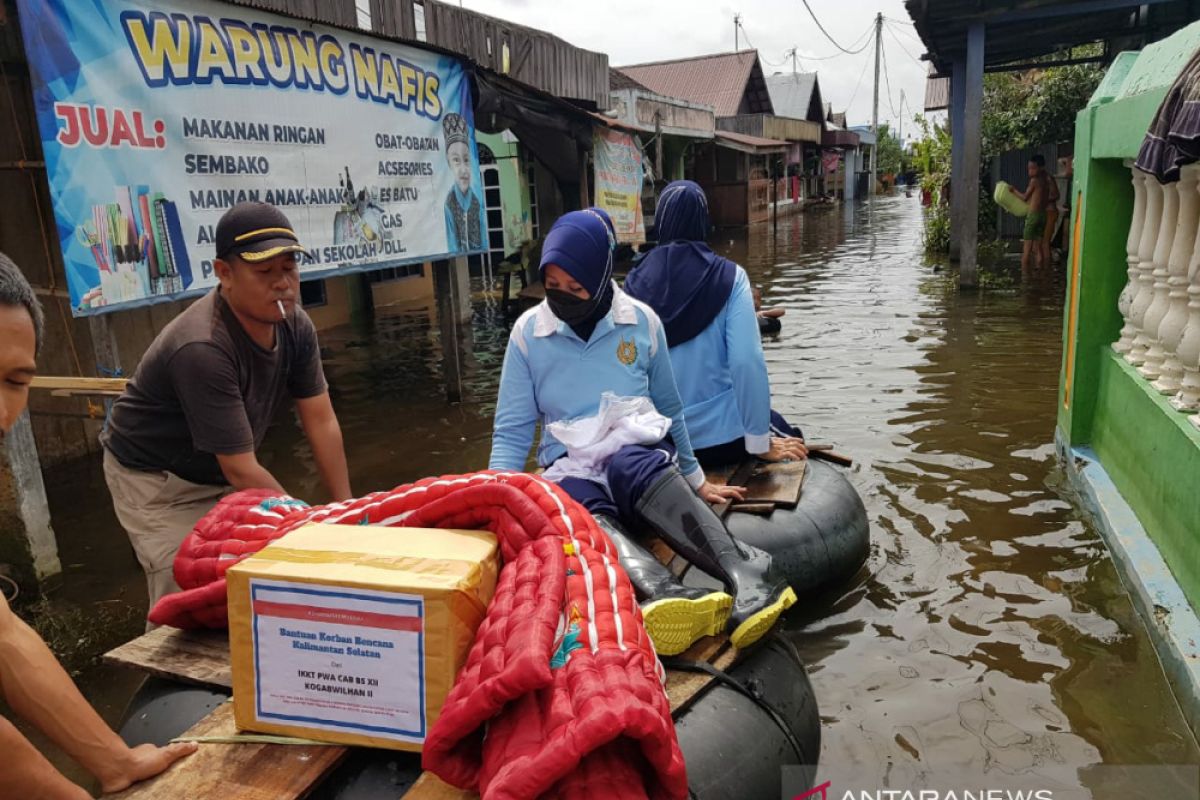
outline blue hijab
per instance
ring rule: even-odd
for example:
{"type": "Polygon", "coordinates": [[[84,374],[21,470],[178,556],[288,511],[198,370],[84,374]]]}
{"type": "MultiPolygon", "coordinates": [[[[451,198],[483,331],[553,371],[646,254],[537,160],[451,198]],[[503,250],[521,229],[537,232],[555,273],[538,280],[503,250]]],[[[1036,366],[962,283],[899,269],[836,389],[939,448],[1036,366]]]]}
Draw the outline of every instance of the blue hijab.
{"type": "Polygon", "coordinates": [[[736,278],[736,264],[712,252],[706,243],[710,225],[706,198],[702,189],[693,181],[676,181],[669,184],[660,195],[655,214],[658,244],[627,277],[623,288],[628,294],[652,307],[662,320],[669,348],[684,343],[698,335],[710,325],[728,301],[736,278]]]}
{"type": "MultiPolygon", "coordinates": [[[[573,309],[575,319],[564,320],[584,342],[588,340],[596,325],[610,310],[613,297],[613,258],[615,243],[611,222],[604,212],[594,209],[566,213],[556,221],[547,235],[543,247],[539,268],[540,275],[544,283],[546,265],[553,264],[564,270],[590,294],[586,309],[573,309]]],[[[547,297],[551,309],[562,319],[554,298],[548,290],[547,297]]]]}

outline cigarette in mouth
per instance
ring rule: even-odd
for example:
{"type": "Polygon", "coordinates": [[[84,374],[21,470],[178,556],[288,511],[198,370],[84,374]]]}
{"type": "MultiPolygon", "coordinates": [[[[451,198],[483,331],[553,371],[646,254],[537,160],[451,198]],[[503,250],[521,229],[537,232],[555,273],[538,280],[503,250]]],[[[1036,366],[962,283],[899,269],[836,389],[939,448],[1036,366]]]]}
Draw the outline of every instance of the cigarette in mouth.
{"type": "Polygon", "coordinates": [[[281,316],[281,320],[286,320],[286,312],[281,299],[276,301],[281,316]]]}

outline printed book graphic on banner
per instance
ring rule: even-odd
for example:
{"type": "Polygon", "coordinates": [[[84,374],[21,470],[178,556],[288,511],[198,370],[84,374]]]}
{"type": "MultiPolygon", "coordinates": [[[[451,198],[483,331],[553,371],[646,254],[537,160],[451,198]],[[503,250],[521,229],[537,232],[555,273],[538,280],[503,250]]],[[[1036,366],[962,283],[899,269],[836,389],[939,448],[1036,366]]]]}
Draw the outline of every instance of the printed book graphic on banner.
{"type": "Polygon", "coordinates": [[[637,143],[631,135],[608,129],[597,129],[594,136],[595,196],[596,206],[606,211],[612,219],[618,242],[635,244],[645,242],[645,234],[642,201],[643,166],[642,155],[637,143]]]}
{"type": "Polygon", "coordinates": [[[165,5],[147,0],[82,1],[18,0],[47,172],[74,314],[86,315],[199,293],[217,283],[213,269],[215,225],[223,212],[238,201],[255,200],[276,204],[287,214],[308,254],[300,263],[305,276],[381,268],[455,254],[487,251],[486,221],[469,85],[462,63],[453,58],[343,30],[208,0],[165,5]]]}
{"type": "Polygon", "coordinates": [[[364,733],[414,743],[424,742],[426,728],[424,660],[424,599],[419,596],[363,589],[335,589],[299,583],[254,579],[250,581],[256,716],[262,720],[300,723],[313,728],[364,733]]]}

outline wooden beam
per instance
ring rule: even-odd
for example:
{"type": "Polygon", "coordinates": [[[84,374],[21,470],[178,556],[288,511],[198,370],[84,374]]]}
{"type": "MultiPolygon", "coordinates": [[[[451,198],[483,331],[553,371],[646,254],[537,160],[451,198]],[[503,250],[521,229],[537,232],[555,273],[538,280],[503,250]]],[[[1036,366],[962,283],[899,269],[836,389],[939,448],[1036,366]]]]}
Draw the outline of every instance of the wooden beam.
{"type": "MultiPolygon", "coordinates": [[[[260,744],[241,743],[231,744],[202,743],[196,753],[181,761],[158,777],[135,785],[126,791],[108,796],[114,800],[161,800],[165,798],[220,798],[224,800],[296,800],[303,797],[341,761],[349,749],[339,746],[260,744]]],[[[238,734],[233,718],[232,703],[224,703],[186,732],[185,737],[230,737],[238,734]]]]}
{"type": "Polygon", "coordinates": [[[140,670],[162,677],[219,689],[232,689],[228,632],[224,630],[208,630],[186,631],[168,627],[159,627],[104,654],[104,662],[140,670]]]}
{"type": "Polygon", "coordinates": [[[56,376],[35,376],[29,385],[34,389],[49,390],[55,393],[82,394],[90,394],[112,396],[121,394],[127,386],[128,379],[120,378],[62,377],[56,376]]]}

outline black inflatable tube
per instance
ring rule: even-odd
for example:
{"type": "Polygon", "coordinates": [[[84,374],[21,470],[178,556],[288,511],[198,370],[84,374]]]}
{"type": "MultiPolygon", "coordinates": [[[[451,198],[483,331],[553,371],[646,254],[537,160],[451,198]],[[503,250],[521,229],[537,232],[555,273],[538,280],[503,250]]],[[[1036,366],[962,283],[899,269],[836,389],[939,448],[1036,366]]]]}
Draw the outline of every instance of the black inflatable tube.
{"type": "Polygon", "coordinates": [[[782,329],[782,323],[780,318],[776,317],[760,316],[757,317],[760,335],[772,335],[780,333],[782,329]]]}
{"type": "MultiPolygon", "coordinates": [[[[841,469],[823,461],[810,458],[798,505],[793,509],[777,509],[768,515],[732,512],[725,519],[726,527],[736,538],[769,552],[800,598],[816,596],[841,586],[861,568],[869,553],[870,543],[869,524],[862,500],[841,469]]],[[[687,569],[683,583],[694,586],[718,588],[719,582],[696,569],[687,569]]]]}
{"type": "MultiPolygon", "coordinates": [[[[775,712],[735,689],[716,681],[678,715],[676,726],[693,796],[700,800],[780,797],[783,766],[808,767],[804,774],[811,778],[820,751],[820,724],[815,697],[806,673],[794,650],[781,640],[769,640],[728,673],[775,712]]],[[[162,745],[192,726],[228,697],[228,693],[150,677],[132,700],[119,733],[131,745],[149,742],[162,745]]],[[[397,800],[421,774],[419,755],[394,751],[355,749],[308,797],[312,800],[397,800]]]]}

